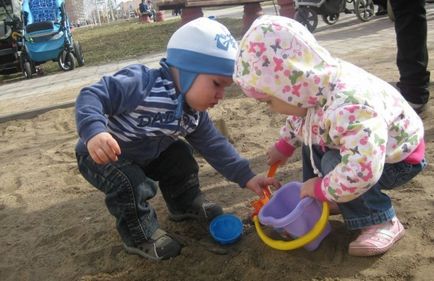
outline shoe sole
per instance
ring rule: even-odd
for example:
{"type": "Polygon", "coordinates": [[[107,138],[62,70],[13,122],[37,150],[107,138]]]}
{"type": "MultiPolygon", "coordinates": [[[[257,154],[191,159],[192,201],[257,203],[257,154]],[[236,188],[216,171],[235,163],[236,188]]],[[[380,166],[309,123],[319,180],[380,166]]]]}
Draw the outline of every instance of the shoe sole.
{"type": "Polygon", "coordinates": [[[123,244],[124,248],[127,253],[132,254],[138,255],[145,258],[151,259],[157,261],[163,260],[164,258],[165,257],[161,257],[153,256],[149,255],[142,251],[136,248],[127,246],[126,244],[123,244]]]}
{"type": "Polygon", "coordinates": [[[373,256],[385,253],[386,252],[398,241],[404,236],[405,232],[405,230],[403,226],[402,229],[389,244],[382,248],[366,248],[350,247],[349,250],[349,255],[356,256],[373,256]]]}

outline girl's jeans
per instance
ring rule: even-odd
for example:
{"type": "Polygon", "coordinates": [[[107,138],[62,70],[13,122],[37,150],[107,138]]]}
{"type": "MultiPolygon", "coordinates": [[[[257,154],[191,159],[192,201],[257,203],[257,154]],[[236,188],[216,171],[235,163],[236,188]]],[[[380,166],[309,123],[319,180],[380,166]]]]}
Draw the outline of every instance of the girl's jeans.
{"type": "Polygon", "coordinates": [[[147,201],[156,195],[157,187],[155,181],[159,181],[159,186],[170,212],[181,212],[188,208],[199,193],[198,166],[193,156],[191,147],[183,141],[176,141],[156,159],[144,167],[125,159],[120,159],[115,162],[103,165],[96,164],[89,155],[77,155],[78,167],[84,178],[101,191],[105,193],[105,202],[109,211],[116,219],[117,229],[124,243],[130,246],[136,246],[149,239],[159,226],[155,210],[147,201]]]}
{"type": "MultiPolygon", "coordinates": [[[[385,193],[381,192],[382,189],[392,189],[401,186],[409,181],[425,168],[427,162],[423,159],[420,163],[415,165],[402,162],[391,164],[386,163],[382,174],[378,182],[366,192],[354,200],[344,203],[338,203],[339,208],[346,224],[350,230],[358,229],[373,225],[380,224],[390,220],[396,215],[390,199],[385,193]]],[[[342,160],[338,150],[327,150],[324,153],[319,146],[312,146],[313,158],[316,166],[321,172],[324,175],[328,174],[342,160]]],[[[308,146],[303,146],[302,152],[303,166],[303,182],[316,176],[313,171],[310,159],[310,151],[308,146]]]]}

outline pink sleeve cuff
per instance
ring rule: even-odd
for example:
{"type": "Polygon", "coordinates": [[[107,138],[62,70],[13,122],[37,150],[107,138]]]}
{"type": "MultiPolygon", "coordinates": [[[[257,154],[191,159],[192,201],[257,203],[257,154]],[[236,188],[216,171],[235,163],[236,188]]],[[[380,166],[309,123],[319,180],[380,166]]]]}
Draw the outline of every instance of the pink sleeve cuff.
{"type": "Polygon", "coordinates": [[[323,179],[322,178],[318,178],[315,183],[314,186],[314,190],[315,198],[321,201],[328,201],[328,200],[325,196],[321,188],[323,179]]]}
{"type": "Polygon", "coordinates": [[[404,162],[415,165],[416,164],[418,164],[424,159],[425,155],[425,143],[423,139],[422,139],[420,143],[414,151],[405,159],[404,158],[404,162]]]}
{"type": "Polygon", "coordinates": [[[287,157],[290,157],[293,153],[295,149],[295,147],[287,143],[285,140],[281,139],[275,143],[275,146],[278,151],[287,157]]]}

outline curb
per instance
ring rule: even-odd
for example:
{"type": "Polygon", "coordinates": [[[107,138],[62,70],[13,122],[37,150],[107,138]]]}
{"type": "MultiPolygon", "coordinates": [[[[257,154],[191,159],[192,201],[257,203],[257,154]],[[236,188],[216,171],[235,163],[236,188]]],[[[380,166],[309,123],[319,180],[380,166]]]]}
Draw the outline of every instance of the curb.
{"type": "Polygon", "coordinates": [[[63,109],[67,108],[72,107],[75,105],[75,100],[73,101],[68,101],[60,104],[29,110],[11,114],[1,115],[0,116],[0,123],[2,123],[15,120],[30,119],[35,117],[41,114],[57,109],[63,109]]]}

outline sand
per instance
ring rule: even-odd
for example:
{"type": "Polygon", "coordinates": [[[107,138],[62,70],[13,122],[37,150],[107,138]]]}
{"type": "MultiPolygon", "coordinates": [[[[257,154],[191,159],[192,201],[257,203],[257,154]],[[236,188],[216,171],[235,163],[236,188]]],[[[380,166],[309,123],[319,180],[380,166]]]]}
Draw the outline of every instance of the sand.
{"type": "MultiPolygon", "coordinates": [[[[218,246],[210,237],[205,227],[191,222],[175,223],[168,220],[166,207],[160,193],[150,202],[157,210],[161,226],[178,237],[185,244],[181,255],[172,260],[157,262],[126,254],[123,250],[120,239],[115,229],[115,221],[105,208],[103,194],[91,186],[80,176],[75,162],[74,147],[77,138],[72,108],[50,111],[32,119],[11,121],[0,124],[0,280],[162,280],[238,280],[251,281],[286,280],[433,280],[434,272],[434,171],[431,164],[413,180],[398,190],[390,191],[398,216],[406,229],[406,235],[393,249],[381,256],[365,258],[348,256],[348,244],[357,234],[347,231],[340,216],[331,216],[332,232],[314,253],[305,250],[281,251],[271,249],[260,240],[249,219],[250,209],[249,201],[255,198],[254,194],[224,179],[199,156],[201,186],[206,195],[223,206],[225,211],[234,213],[244,220],[244,235],[238,243],[228,246],[218,246]]],[[[265,150],[278,137],[278,129],[283,124],[284,116],[269,113],[265,105],[261,105],[238,94],[232,94],[209,112],[213,119],[224,119],[235,146],[243,156],[249,159],[255,172],[266,174],[265,150]]],[[[395,82],[398,76],[394,62],[395,48],[391,46],[382,52],[367,51],[348,55],[344,58],[361,66],[390,82],[395,82]]],[[[286,166],[278,170],[277,178],[283,182],[301,179],[301,161],[298,153],[286,166]]],[[[424,118],[426,129],[427,157],[429,162],[434,162],[434,121],[431,113],[424,118]]]]}

